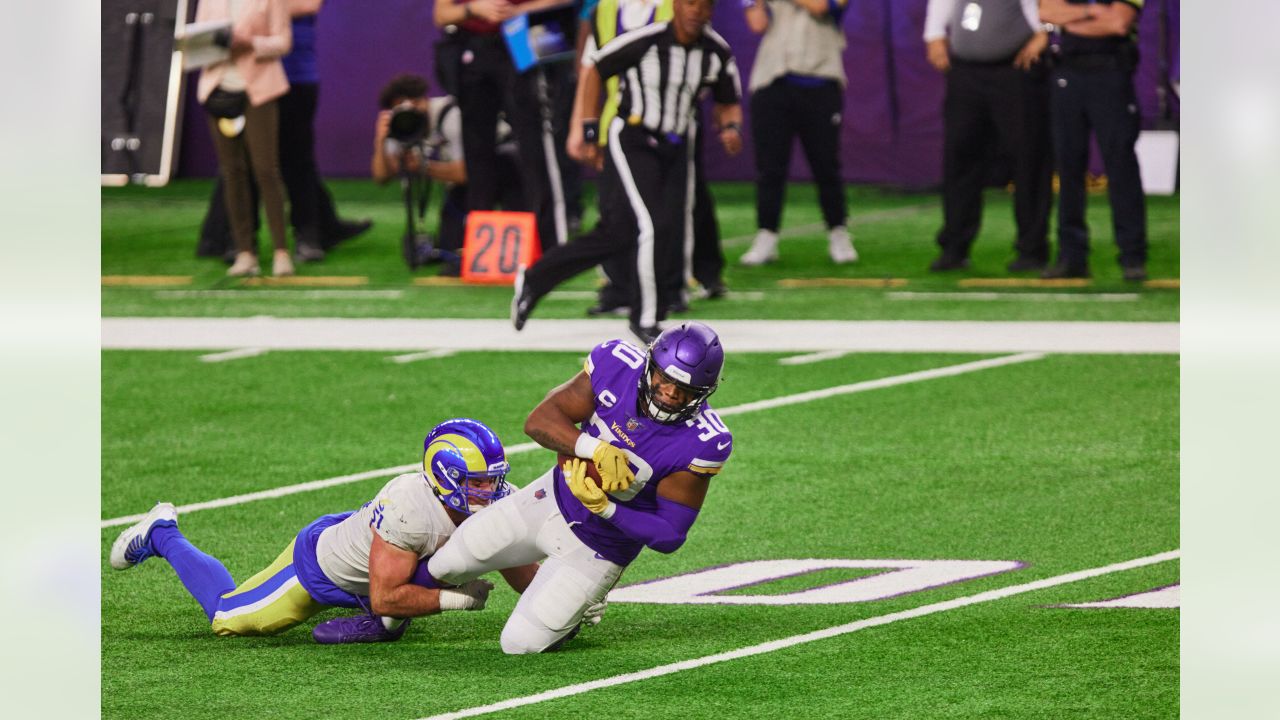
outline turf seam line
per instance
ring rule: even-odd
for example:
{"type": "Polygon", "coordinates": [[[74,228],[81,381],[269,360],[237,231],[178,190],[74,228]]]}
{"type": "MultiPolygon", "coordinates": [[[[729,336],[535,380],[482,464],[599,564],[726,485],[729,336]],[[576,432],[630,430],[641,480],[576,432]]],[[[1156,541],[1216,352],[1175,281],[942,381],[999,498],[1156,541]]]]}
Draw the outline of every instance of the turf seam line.
{"type": "MultiPolygon", "coordinates": [[[[748,403],[717,410],[719,416],[728,416],[807,402],[837,396],[955,375],[1045,358],[1044,353],[1022,353],[1014,355],[971,362],[801,393],[748,403]]],[[[411,464],[385,468],[276,488],[181,506],[176,509],[181,513],[230,506],[265,499],[270,499],[370,479],[395,475],[417,469],[419,464],[411,464]]],[[[131,524],[143,518],[145,513],[102,520],[100,528],[131,524]]],[[[537,443],[527,442],[506,448],[507,456],[542,448],[537,443]]]]}
{"type": "Polygon", "coordinates": [[[986,602],[1117,572],[1174,560],[1180,558],[1180,550],[1173,550],[1149,556],[1006,587],[861,620],[799,635],[693,659],[662,665],[644,670],[577,684],[490,704],[432,716],[422,720],[452,720],[483,715],[676,673],[718,663],[750,657],[851,633],[868,628],[886,625],[895,622],[986,602]]]}
{"type": "Polygon", "coordinates": [[[210,363],[222,362],[259,356],[268,353],[267,348],[253,347],[248,347],[235,350],[202,355],[198,358],[203,362],[210,363]]]}

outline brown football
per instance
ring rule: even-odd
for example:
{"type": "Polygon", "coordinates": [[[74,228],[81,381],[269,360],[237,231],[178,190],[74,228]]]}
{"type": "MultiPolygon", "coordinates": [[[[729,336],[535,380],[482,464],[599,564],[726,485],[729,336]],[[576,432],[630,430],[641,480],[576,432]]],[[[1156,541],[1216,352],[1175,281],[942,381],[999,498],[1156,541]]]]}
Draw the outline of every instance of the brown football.
{"type": "MultiPolygon", "coordinates": [[[[602,487],[601,477],[594,462],[590,460],[582,460],[586,465],[586,473],[588,477],[594,480],[597,487],[602,487]]],[[[565,464],[575,457],[559,453],[557,461],[559,467],[563,468],[565,464]]]]}

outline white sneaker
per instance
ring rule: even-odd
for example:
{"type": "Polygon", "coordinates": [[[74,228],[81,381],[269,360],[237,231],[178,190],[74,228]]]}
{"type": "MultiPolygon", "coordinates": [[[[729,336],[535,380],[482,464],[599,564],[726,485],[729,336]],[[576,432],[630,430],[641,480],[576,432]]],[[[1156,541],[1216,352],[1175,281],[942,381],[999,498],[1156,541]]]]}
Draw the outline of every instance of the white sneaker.
{"type": "Polygon", "coordinates": [[[844,226],[838,226],[830,229],[828,236],[829,242],[829,254],[833,262],[837,264],[845,264],[854,262],[858,260],[858,254],[853,245],[850,234],[844,226]]]}
{"type": "Polygon", "coordinates": [[[159,502],[139,522],[122,532],[113,543],[110,556],[110,564],[114,569],[121,570],[137,565],[153,554],[150,538],[153,529],[158,526],[177,526],[177,514],[175,506],[171,503],[159,502]]]}
{"type": "Polygon", "coordinates": [[[739,259],[740,264],[748,266],[757,266],[776,261],[778,257],[778,249],[779,237],[777,232],[761,229],[757,234],[750,249],[739,259]]]}
{"type": "Polygon", "coordinates": [[[236,256],[234,263],[227,271],[227,275],[231,277],[240,277],[257,276],[260,271],[258,259],[254,253],[246,252],[239,252],[236,256]]]}
{"type": "Polygon", "coordinates": [[[295,270],[289,254],[286,250],[276,250],[273,256],[272,273],[273,277],[286,277],[295,275],[295,270]]]}

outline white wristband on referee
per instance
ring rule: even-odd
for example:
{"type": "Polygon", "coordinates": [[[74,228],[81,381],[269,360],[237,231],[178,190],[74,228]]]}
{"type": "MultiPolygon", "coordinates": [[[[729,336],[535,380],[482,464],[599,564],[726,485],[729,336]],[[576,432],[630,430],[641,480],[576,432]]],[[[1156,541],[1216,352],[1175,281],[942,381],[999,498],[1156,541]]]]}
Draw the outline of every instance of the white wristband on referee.
{"type": "Polygon", "coordinates": [[[601,439],[590,436],[585,433],[581,433],[575,444],[574,452],[577,457],[589,460],[593,458],[595,450],[604,442],[601,439]]]}

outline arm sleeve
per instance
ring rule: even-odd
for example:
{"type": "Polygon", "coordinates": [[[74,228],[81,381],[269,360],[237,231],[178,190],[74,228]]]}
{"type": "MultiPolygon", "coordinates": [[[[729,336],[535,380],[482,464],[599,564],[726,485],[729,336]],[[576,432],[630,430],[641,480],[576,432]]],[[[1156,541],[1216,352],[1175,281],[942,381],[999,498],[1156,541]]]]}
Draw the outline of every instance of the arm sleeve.
{"type": "Polygon", "coordinates": [[[714,101],[719,104],[726,105],[739,103],[742,95],[740,77],[736,63],[732,55],[726,53],[722,59],[723,63],[719,74],[712,88],[712,96],[714,101]]]}
{"type": "Polygon", "coordinates": [[[259,35],[252,38],[254,56],[259,60],[268,60],[282,57],[290,52],[292,45],[292,38],[291,23],[288,5],[284,0],[272,0],[268,5],[268,18],[270,31],[270,35],[259,35]]]}
{"type": "Polygon", "coordinates": [[[667,23],[655,23],[618,36],[596,51],[590,56],[602,80],[612,77],[637,64],[652,44],[653,38],[666,29],[667,23]]]}
{"type": "Polygon", "coordinates": [[[657,497],[658,506],[656,512],[644,512],[615,503],[614,514],[607,520],[629,537],[659,552],[672,553],[686,541],[688,531],[696,519],[699,511],[677,502],[657,497]]]}
{"type": "Polygon", "coordinates": [[[926,42],[946,37],[949,23],[957,0],[929,0],[927,7],[923,38],[926,42]]]}

